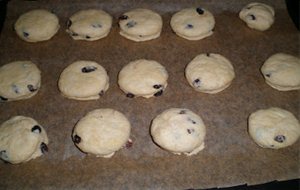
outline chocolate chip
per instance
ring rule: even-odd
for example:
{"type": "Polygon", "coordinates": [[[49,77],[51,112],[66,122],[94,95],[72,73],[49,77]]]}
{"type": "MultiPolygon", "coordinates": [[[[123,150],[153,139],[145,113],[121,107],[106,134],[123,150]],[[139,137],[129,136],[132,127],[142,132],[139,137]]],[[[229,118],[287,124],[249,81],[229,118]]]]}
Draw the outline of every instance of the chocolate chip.
{"type": "Polygon", "coordinates": [[[98,67],[92,66],[87,66],[85,67],[84,67],[80,70],[84,73],[87,73],[95,71],[97,68],[98,67]]]}
{"type": "Polygon", "coordinates": [[[248,15],[250,16],[252,20],[256,20],[256,17],[255,16],[251,14],[252,15],[248,15]]]}
{"type": "Polygon", "coordinates": [[[157,85],[153,85],[153,88],[158,89],[159,89],[163,86],[159,84],[160,85],[155,84],[157,85]]]}
{"type": "Polygon", "coordinates": [[[28,90],[31,92],[35,92],[37,89],[34,88],[33,85],[29,84],[31,85],[27,85],[28,90]]]}
{"type": "Polygon", "coordinates": [[[201,82],[201,80],[199,79],[195,79],[193,82],[193,86],[199,87],[201,82]]]}
{"type": "Polygon", "coordinates": [[[25,32],[23,32],[23,36],[26,37],[30,36],[29,35],[29,33],[25,32]]]}
{"type": "Polygon", "coordinates": [[[91,37],[87,35],[85,38],[88,39],[92,38],[91,37]]]}
{"type": "Polygon", "coordinates": [[[188,134],[194,133],[196,131],[193,129],[187,129],[188,134]]]}
{"type": "Polygon", "coordinates": [[[73,138],[73,142],[77,144],[79,144],[81,142],[81,138],[77,135],[76,134],[73,138]]]}
{"type": "Polygon", "coordinates": [[[128,93],[127,92],[126,97],[130,98],[134,98],[134,94],[130,93],[128,93]]]}
{"type": "Polygon", "coordinates": [[[126,142],[125,146],[127,149],[131,148],[133,144],[132,140],[130,139],[126,142]]]}
{"type": "Polygon", "coordinates": [[[186,110],[182,110],[178,113],[181,114],[186,114],[186,110]]]}
{"type": "Polygon", "coordinates": [[[119,18],[119,20],[124,20],[128,19],[128,16],[126,15],[121,15],[119,18]]]}
{"type": "Polygon", "coordinates": [[[156,97],[161,96],[163,94],[163,90],[161,90],[157,92],[153,95],[156,97]]]}
{"type": "Polygon", "coordinates": [[[41,142],[40,148],[42,153],[45,154],[43,153],[48,152],[48,148],[46,144],[43,142],[42,144],[41,142]]]}
{"type": "Polygon", "coordinates": [[[131,21],[129,22],[125,25],[129,28],[130,28],[134,27],[137,23],[135,21],[131,21]]]}
{"type": "Polygon", "coordinates": [[[66,24],[68,29],[69,27],[70,29],[71,24],[72,26],[72,21],[70,20],[68,20],[66,24]]]}
{"type": "Polygon", "coordinates": [[[210,53],[206,53],[206,56],[209,57],[210,55],[210,53]]]}
{"type": "Polygon", "coordinates": [[[92,27],[95,28],[101,28],[103,26],[100,24],[92,24],[92,27]]]}
{"type": "Polygon", "coordinates": [[[187,24],[185,28],[190,29],[194,28],[195,27],[191,24],[187,24]]]}
{"type": "Polygon", "coordinates": [[[144,37],[141,35],[139,35],[139,37],[144,37]]]}
{"type": "Polygon", "coordinates": [[[32,126],[31,132],[37,133],[41,133],[42,130],[40,126],[36,125],[33,127],[32,126]]]}
{"type": "Polygon", "coordinates": [[[264,76],[268,77],[271,77],[271,74],[267,74],[264,76]]]}
{"type": "Polygon", "coordinates": [[[201,15],[204,14],[204,10],[202,8],[198,7],[196,10],[198,13],[199,14],[201,15]]]}
{"type": "Polygon", "coordinates": [[[102,89],[99,94],[101,96],[105,95],[104,94],[104,91],[102,89]]]}
{"type": "Polygon", "coordinates": [[[286,137],[283,135],[278,135],[273,139],[276,141],[280,143],[283,143],[285,141],[286,137]]]}
{"type": "Polygon", "coordinates": [[[0,100],[3,101],[7,101],[8,99],[1,96],[0,95],[0,100]]]}
{"type": "Polygon", "coordinates": [[[12,87],[13,91],[18,94],[19,92],[19,88],[15,85],[13,83],[12,87]]]}
{"type": "Polygon", "coordinates": [[[72,33],[72,36],[78,36],[78,34],[76,33],[72,33]]]}
{"type": "Polygon", "coordinates": [[[196,124],[196,122],[190,118],[188,118],[188,121],[192,123],[192,124],[196,124]]]}

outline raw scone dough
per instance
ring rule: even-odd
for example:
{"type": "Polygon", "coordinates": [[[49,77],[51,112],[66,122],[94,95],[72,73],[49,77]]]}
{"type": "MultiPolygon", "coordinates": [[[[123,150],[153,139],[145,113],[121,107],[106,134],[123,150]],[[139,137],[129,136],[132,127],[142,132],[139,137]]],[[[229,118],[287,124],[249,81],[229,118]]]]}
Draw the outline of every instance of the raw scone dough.
{"type": "Polygon", "coordinates": [[[102,66],[95,62],[91,61],[76,61],[64,69],[65,70],[61,73],[58,85],[61,92],[64,96],[71,99],[82,100],[93,100],[97,99],[105,93],[109,86],[109,78],[106,71],[102,66]]]}
{"type": "Polygon", "coordinates": [[[300,126],[299,122],[293,114],[287,111],[280,108],[272,107],[268,109],[262,109],[255,112],[250,115],[248,121],[249,133],[253,140],[260,146],[264,148],[268,148],[275,149],[283,148],[291,145],[295,143],[298,139],[300,135],[300,126]]]}
{"type": "Polygon", "coordinates": [[[261,71],[264,77],[267,84],[276,89],[281,91],[298,90],[300,89],[300,59],[291,55],[286,54],[282,53],[277,53],[268,58],[263,65],[261,69],[261,71]]]}
{"type": "Polygon", "coordinates": [[[270,6],[262,3],[258,3],[254,2],[247,5],[240,11],[239,16],[250,28],[255,29],[260,31],[264,31],[270,28],[271,26],[274,22],[275,13],[274,9],[270,6]]]}
{"type": "Polygon", "coordinates": [[[151,40],[159,37],[161,32],[163,23],[160,15],[150,10],[146,9],[135,9],[133,10],[125,13],[121,16],[119,18],[120,34],[126,38],[137,42],[151,40]]]}
{"type": "Polygon", "coordinates": [[[12,62],[7,64],[0,67],[0,102],[20,100],[23,99],[27,99],[35,95],[38,91],[40,87],[41,83],[41,73],[37,66],[30,61],[18,61],[12,62]]]}
{"type": "Polygon", "coordinates": [[[187,66],[185,70],[185,75],[190,85],[197,91],[212,94],[217,93],[221,91],[230,86],[231,83],[235,76],[234,69],[230,61],[221,55],[212,53],[205,54],[201,54],[195,57],[187,66]]]}
{"type": "Polygon", "coordinates": [[[172,108],[166,110],[159,115],[152,121],[151,130],[151,135],[155,143],[157,144],[162,148],[176,154],[180,154],[183,153],[189,156],[196,154],[204,148],[204,140],[206,132],[205,126],[200,116],[187,109],[176,108],[172,108]]]}
{"type": "Polygon", "coordinates": [[[26,162],[32,159],[34,159],[42,155],[43,153],[49,151],[47,146],[48,142],[48,138],[46,132],[42,126],[38,124],[35,120],[29,117],[19,116],[15,116],[1,124],[0,129],[0,158],[5,161],[10,163],[15,164],[26,162]]]}
{"type": "Polygon", "coordinates": [[[49,40],[51,38],[55,35],[60,27],[59,22],[59,21],[56,15],[46,10],[40,9],[35,9],[37,10],[32,10],[21,15],[16,22],[14,26],[16,32],[19,37],[24,40],[28,42],[36,42],[49,40]]]}
{"type": "Polygon", "coordinates": [[[71,16],[67,23],[67,25],[68,29],[66,30],[74,40],[83,40],[92,41],[100,39],[105,37],[109,34],[112,24],[112,18],[109,14],[102,10],[90,9],[86,10],[82,10],[78,12],[71,16]]]}
{"type": "Polygon", "coordinates": [[[74,142],[79,149],[86,153],[94,154],[98,157],[103,157],[108,158],[113,156],[115,152],[122,148],[126,143],[129,139],[130,134],[131,126],[127,118],[123,114],[118,111],[111,109],[97,109],[90,112],[79,121],[76,125],[73,132],[72,137],[74,142]]]}
{"type": "Polygon", "coordinates": [[[118,79],[118,83],[120,87],[127,95],[130,98],[142,96],[142,97],[149,98],[154,96],[156,97],[161,95],[167,86],[168,74],[166,70],[162,65],[155,61],[151,60],[140,59],[129,63],[129,64],[122,68],[119,74],[118,79]]]}
{"type": "Polygon", "coordinates": [[[213,30],[215,25],[215,21],[214,16],[207,10],[199,7],[197,8],[190,8],[184,9],[178,12],[172,16],[171,21],[170,23],[173,30],[177,35],[183,38],[190,40],[199,40],[209,36],[213,34],[213,30]]]}

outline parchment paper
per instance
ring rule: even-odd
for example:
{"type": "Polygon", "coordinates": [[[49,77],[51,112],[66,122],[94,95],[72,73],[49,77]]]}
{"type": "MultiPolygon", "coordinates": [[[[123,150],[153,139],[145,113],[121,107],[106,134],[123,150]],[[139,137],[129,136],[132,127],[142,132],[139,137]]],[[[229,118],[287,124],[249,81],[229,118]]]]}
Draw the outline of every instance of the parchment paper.
{"type": "Polygon", "coordinates": [[[268,31],[262,32],[249,29],[238,17],[239,10],[250,1],[222,1],[218,0],[196,1],[153,1],[147,0],[77,1],[14,1],[9,1],[7,15],[0,41],[0,66],[15,60],[31,60],[42,70],[42,85],[38,94],[31,99],[0,104],[0,123],[15,115],[23,115],[35,118],[46,130],[50,139],[49,152],[40,158],[18,165],[0,163],[0,189],[168,189],[176,189],[222,187],[244,184],[257,184],[270,181],[299,178],[299,141],[293,146],[278,150],[264,149],[256,145],[250,138],[247,132],[247,118],[254,110],[275,106],[289,110],[299,119],[299,91],[281,92],[273,89],[266,84],[259,70],[265,60],[274,53],[283,52],[299,56],[299,34],[289,17],[283,0],[269,0],[264,2],[273,6],[276,12],[275,24],[268,31]],[[88,112],[98,108],[112,108],[123,112],[128,118],[132,125],[131,137],[134,143],[132,148],[120,150],[110,159],[87,156],[76,148],[71,139],[71,132],[77,121],[88,112]],[[153,143],[149,133],[150,121],[164,110],[172,107],[181,107],[190,109],[202,117],[207,127],[206,148],[198,154],[190,157],[174,155],[161,149],[153,143]],[[57,86],[59,75],[65,67],[77,60],[94,60],[108,70],[110,79],[110,86],[104,97],[96,101],[77,101],[67,99],[60,95],[57,86]],[[117,75],[123,66],[132,61],[141,58],[156,60],[166,67],[169,73],[168,87],[162,97],[147,99],[139,98],[131,99],[127,98],[117,85],[117,75]],[[228,58],[235,68],[236,76],[231,86],[223,92],[213,95],[196,92],[189,86],[184,76],[184,68],[196,55],[208,52],[220,53],[228,58]],[[164,21],[163,30],[160,38],[150,41],[140,43],[132,42],[120,36],[117,21],[118,16],[124,12],[137,7],[148,8],[161,14],[164,21]],[[112,30],[106,38],[93,42],[75,41],[65,32],[67,19],[75,12],[87,8],[101,8],[115,17],[112,30]],[[22,13],[35,8],[44,8],[52,11],[59,16],[61,27],[59,31],[50,41],[36,43],[28,43],[19,39],[13,30],[13,24],[22,13]],[[188,41],[177,36],[173,33],[169,24],[171,15],[181,8],[203,6],[214,14],[216,22],[214,35],[199,41],[188,41]]]}

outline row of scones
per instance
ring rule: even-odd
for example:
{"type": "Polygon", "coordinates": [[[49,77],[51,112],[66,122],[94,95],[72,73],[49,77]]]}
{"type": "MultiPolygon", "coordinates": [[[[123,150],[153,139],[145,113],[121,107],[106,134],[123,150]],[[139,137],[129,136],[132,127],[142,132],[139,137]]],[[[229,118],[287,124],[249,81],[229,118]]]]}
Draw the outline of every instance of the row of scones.
{"type": "MultiPolygon", "coordinates": [[[[163,24],[161,16],[157,13],[151,10],[139,8],[123,13],[119,18],[120,35],[130,40],[138,42],[150,40],[158,38],[160,36],[163,24]]],[[[106,37],[111,30],[113,18],[109,14],[102,10],[92,9],[78,11],[67,20],[67,31],[74,40],[81,40],[94,41],[106,37]]],[[[170,24],[174,32],[179,36],[188,40],[199,40],[207,37],[213,34],[215,23],[214,15],[206,9],[199,7],[197,8],[188,8],[181,10],[173,15],[171,19],[170,24]]],[[[56,34],[60,27],[58,18],[55,14],[43,9],[35,9],[21,15],[16,22],[14,27],[16,32],[20,38],[28,42],[36,42],[48,40],[56,34]]],[[[250,28],[262,31],[267,30],[274,22],[274,18],[275,14],[274,10],[271,6],[261,3],[251,3],[247,5],[240,11],[239,16],[250,28]]]]}
{"type": "MultiPolygon", "coordinates": [[[[109,87],[109,77],[106,70],[99,64],[93,61],[76,61],[65,68],[62,72],[59,79],[58,84],[59,89],[62,95],[68,98],[78,100],[93,100],[98,99],[105,94],[109,87]]],[[[128,98],[141,97],[147,98],[161,96],[166,89],[169,74],[164,66],[153,60],[140,59],[131,62],[124,66],[119,73],[118,78],[118,85],[128,98]]],[[[220,54],[210,53],[197,55],[185,68],[185,76],[190,86],[195,90],[203,93],[214,94],[222,91],[229,87],[235,76],[234,68],[229,60],[220,54]]],[[[41,85],[41,72],[35,64],[29,61],[17,61],[6,64],[0,67],[0,102],[14,101],[29,98],[35,95],[38,91],[41,85]]],[[[300,90],[300,59],[294,56],[282,53],[278,53],[269,57],[261,67],[261,71],[267,84],[280,91],[300,90]]]]}
{"type": "MultiPolygon", "coordinates": [[[[72,141],[82,152],[100,157],[109,158],[113,156],[115,152],[125,147],[130,148],[134,143],[130,138],[131,128],[131,124],[125,115],[119,111],[108,108],[102,108],[91,111],[78,121],[72,131],[72,141]]],[[[187,108],[171,108],[164,111],[158,115],[152,120],[150,128],[150,134],[156,145],[165,150],[175,154],[184,154],[188,156],[194,155],[205,148],[206,127],[201,117],[187,108]]],[[[20,116],[14,116],[0,125],[0,159],[13,164],[23,163],[36,158],[48,151],[48,145],[49,141],[45,129],[36,121],[30,117],[20,116]]],[[[296,117],[288,111],[280,108],[273,107],[266,109],[260,109],[249,115],[248,124],[248,132],[253,141],[263,148],[278,149],[292,145],[297,141],[300,135],[300,124],[296,117]]]]}

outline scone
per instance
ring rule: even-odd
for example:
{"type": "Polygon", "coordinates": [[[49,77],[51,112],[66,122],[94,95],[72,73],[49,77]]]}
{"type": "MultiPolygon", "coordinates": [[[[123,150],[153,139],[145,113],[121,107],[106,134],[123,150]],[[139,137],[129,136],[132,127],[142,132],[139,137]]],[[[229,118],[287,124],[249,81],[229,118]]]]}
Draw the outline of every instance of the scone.
{"type": "Polygon", "coordinates": [[[121,112],[111,109],[97,109],[90,112],[78,121],[73,131],[72,137],[75,144],[80,150],[86,153],[95,155],[98,157],[102,157],[109,158],[113,156],[115,152],[125,146],[127,141],[131,141],[129,138],[130,134],[131,126],[128,120],[121,112]]]}
{"type": "Polygon", "coordinates": [[[255,142],[260,146],[264,148],[268,148],[275,149],[283,148],[291,145],[295,143],[298,139],[300,135],[300,126],[299,122],[293,114],[281,108],[271,107],[272,108],[258,110],[253,113],[249,116],[248,123],[248,130],[250,135],[255,142]]]}
{"type": "Polygon", "coordinates": [[[275,89],[282,91],[299,90],[300,88],[300,59],[294,56],[282,53],[277,53],[268,58],[263,65],[261,69],[261,71],[265,79],[266,83],[275,89]]]}
{"type": "Polygon", "coordinates": [[[166,70],[162,65],[155,61],[151,60],[140,59],[132,62],[123,67],[119,74],[118,79],[118,83],[121,89],[125,92],[127,97],[131,98],[135,97],[139,97],[139,96],[147,98],[161,96],[167,85],[168,74],[166,70]]]}
{"type": "Polygon", "coordinates": [[[102,97],[109,87],[109,78],[106,71],[102,66],[95,62],[91,61],[76,61],[64,69],[60,76],[58,83],[59,90],[61,91],[62,95],[70,99],[81,100],[92,100],[99,99],[100,95],[102,97]]]}
{"type": "Polygon", "coordinates": [[[15,116],[1,124],[0,129],[0,158],[6,162],[14,164],[22,163],[36,158],[40,156],[44,153],[48,151],[48,147],[47,146],[48,142],[48,138],[46,132],[42,126],[38,124],[35,120],[29,117],[19,116],[15,116]]]}
{"type": "Polygon", "coordinates": [[[197,8],[190,8],[184,9],[178,12],[172,16],[171,21],[170,23],[173,30],[177,35],[188,40],[199,40],[209,36],[213,34],[213,30],[215,25],[215,20],[213,15],[207,10],[203,8],[199,7],[197,8]]]}
{"type": "Polygon", "coordinates": [[[7,64],[0,67],[0,102],[13,101],[24,99],[27,99],[35,95],[38,91],[40,87],[41,83],[41,72],[35,64],[30,61],[16,61],[7,64]]]}
{"type": "Polygon", "coordinates": [[[163,23],[162,19],[160,15],[151,10],[146,9],[142,9],[138,8],[140,9],[135,9],[125,13],[119,17],[120,35],[121,35],[130,40],[132,40],[138,42],[151,40],[159,37],[161,32],[163,23]]]}
{"type": "Polygon", "coordinates": [[[225,89],[230,86],[231,83],[235,76],[234,69],[230,61],[221,55],[212,53],[208,53],[206,54],[201,54],[195,57],[187,66],[185,70],[185,75],[189,84],[197,91],[212,94],[214,94],[224,90],[225,89]]]}
{"type": "Polygon", "coordinates": [[[102,10],[90,9],[86,10],[82,10],[76,13],[70,17],[67,23],[67,27],[68,29],[66,30],[74,40],[83,40],[92,41],[100,39],[105,37],[109,34],[112,24],[112,18],[109,14],[102,10]]]}
{"type": "Polygon", "coordinates": [[[265,30],[269,29],[274,22],[275,12],[273,8],[273,7],[270,6],[262,3],[258,3],[254,2],[247,5],[240,11],[239,15],[240,19],[244,21],[247,25],[250,28],[261,31],[265,31],[265,30]]]}
{"type": "Polygon", "coordinates": [[[54,14],[46,10],[42,9],[35,9],[37,10],[32,10],[21,15],[16,22],[14,26],[14,28],[18,36],[22,39],[28,42],[36,42],[49,40],[51,38],[56,34],[60,27],[58,17],[54,14]]]}
{"type": "Polygon", "coordinates": [[[175,154],[179,154],[183,153],[189,156],[196,154],[204,148],[204,140],[206,133],[206,129],[201,117],[191,111],[187,109],[177,108],[171,108],[166,110],[157,116],[155,118],[152,122],[151,128],[150,132],[154,142],[162,148],[175,154]]]}

